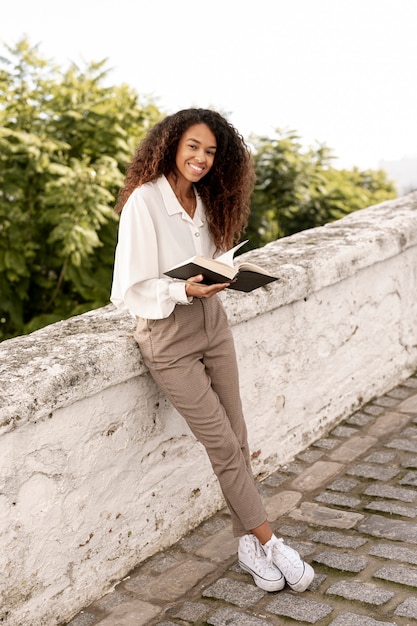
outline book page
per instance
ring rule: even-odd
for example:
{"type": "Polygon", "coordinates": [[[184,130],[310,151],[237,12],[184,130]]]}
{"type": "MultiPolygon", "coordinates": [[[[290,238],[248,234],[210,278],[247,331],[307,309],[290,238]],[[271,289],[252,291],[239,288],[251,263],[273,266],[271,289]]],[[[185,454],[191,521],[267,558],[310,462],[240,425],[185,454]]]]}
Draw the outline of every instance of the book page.
{"type": "Polygon", "coordinates": [[[234,265],[233,261],[236,251],[248,242],[248,240],[245,240],[234,247],[225,253],[217,257],[216,258],[215,260],[230,266],[233,267],[234,265]]]}
{"type": "Polygon", "coordinates": [[[238,265],[238,269],[241,271],[250,271],[254,272],[268,276],[270,276],[270,274],[264,269],[259,266],[249,262],[243,262],[242,264],[238,265]]]}

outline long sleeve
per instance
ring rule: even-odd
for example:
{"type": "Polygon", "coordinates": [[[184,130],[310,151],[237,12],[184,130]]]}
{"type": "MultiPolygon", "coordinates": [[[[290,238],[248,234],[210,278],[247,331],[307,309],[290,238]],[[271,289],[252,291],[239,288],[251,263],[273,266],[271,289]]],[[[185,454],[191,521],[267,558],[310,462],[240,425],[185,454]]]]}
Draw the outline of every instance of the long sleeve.
{"type": "Polygon", "coordinates": [[[185,284],[164,276],[164,272],[174,265],[197,254],[214,255],[214,246],[204,216],[204,211],[201,201],[198,202],[199,210],[197,219],[191,220],[179,204],[166,179],[163,177],[154,183],[149,183],[133,192],[124,207],[120,219],[118,241],[116,249],[112,290],[110,300],[119,308],[128,309],[132,315],[150,319],[159,319],[169,316],[177,304],[184,305],[191,303],[185,292],[185,284]]]}

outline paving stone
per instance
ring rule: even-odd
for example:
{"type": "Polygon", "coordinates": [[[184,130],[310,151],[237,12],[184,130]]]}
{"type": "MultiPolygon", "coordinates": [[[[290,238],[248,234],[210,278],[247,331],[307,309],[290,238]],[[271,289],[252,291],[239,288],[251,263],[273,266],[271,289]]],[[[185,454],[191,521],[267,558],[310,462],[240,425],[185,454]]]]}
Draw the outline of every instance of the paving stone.
{"type": "Polygon", "coordinates": [[[378,537],[411,543],[417,543],[417,524],[401,520],[392,520],[382,516],[374,515],[370,515],[365,521],[358,526],[358,531],[367,534],[378,537]]]}
{"type": "Polygon", "coordinates": [[[150,577],[146,583],[137,576],[124,583],[126,589],[133,592],[143,600],[170,601],[178,599],[201,580],[214,571],[216,567],[214,563],[189,558],[176,567],[173,567],[163,574],[155,577],[150,577]]]}
{"type": "Polygon", "coordinates": [[[367,540],[362,537],[357,536],[352,536],[336,532],[328,531],[319,531],[309,536],[309,539],[315,542],[333,546],[341,548],[348,548],[355,549],[367,543],[367,540]]]}
{"type": "Polygon", "coordinates": [[[279,472],[275,472],[275,473],[271,475],[262,481],[262,484],[265,485],[272,487],[277,487],[287,480],[288,480],[288,476],[284,475],[279,472]]]}
{"type": "Polygon", "coordinates": [[[337,437],[345,438],[346,437],[351,437],[358,433],[357,429],[352,427],[341,425],[340,425],[331,431],[331,435],[337,437]]]}
{"type": "Polygon", "coordinates": [[[254,585],[245,583],[227,578],[220,578],[220,579],[203,591],[203,596],[223,600],[232,604],[234,604],[242,608],[247,608],[255,605],[255,604],[267,593],[254,585]]]}
{"type": "Polygon", "coordinates": [[[411,377],[410,378],[403,382],[402,385],[410,388],[417,388],[417,378],[411,377]]]}
{"type": "Polygon", "coordinates": [[[297,459],[304,462],[309,463],[313,463],[317,461],[323,456],[324,452],[320,450],[314,450],[308,449],[308,450],[297,455],[297,459]]]}
{"type": "Polygon", "coordinates": [[[406,502],[412,502],[416,499],[417,495],[413,490],[407,489],[392,486],[376,484],[372,484],[365,489],[364,494],[367,495],[377,497],[399,500],[406,502]]]}
{"type": "Polygon", "coordinates": [[[352,613],[343,613],[330,623],[329,626],[396,626],[395,622],[382,622],[366,616],[352,613]]]}
{"type": "Polygon", "coordinates": [[[201,524],[199,528],[201,532],[212,536],[222,530],[226,529],[226,527],[230,527],[230,522],[227,520],[218,516],[214,516],[214,517],[201,524]]]}
{"type": "MultiPolygon", "coordinates": [[[[417,413],[417,394],[415,394],[403,401],[398,405],[397,410],[401,412],[408,413],[417,413]]],[[[416,382],[417,379],[412,379],[416,382]]]]}
{"type": "Polygon", "coordinates": [[[412,426],[407,428],[401,432],[401,437],[406,438],[416,438],[417,436],[417,427],[412,426]]]}
{"type": "Polygon", "coordinates": [[[399,400],[403,400],[409,397],[412,393],[409,388],[400,387],[396,387],[389,392],[388,391],[387,396],[395,398],[399,400]]]}
{"type": "Polygon", "coordinates": [[[280,528],[279,534],[285,537],[298,537],[304,533],[307,529],[307,526],[303,525],[281,525],[280,528]]]}
{"type": "Polygon", "coordinates": [[[287,464],[281,467],[281,471],[288,474],[295,474],[297,475],[301,473],[305,468],[304,464],[296,461],[287,464]]]}
{"type": "Polygon", "coordinates": [[[339,445],[340,445],[340,441],[336,439],[323,439],[316,441],[313,445],[316,447],[323,449],[329,450],[334,448],[339,445]]]}
{"type": "Polygon", "coordinates": [[[401,466],[407,468],[417,468],[417,456],[410,456],[408,457],[402,461],[401,466]]]}
{"type": "Polygon", "coordinates": [[[361,500],[357,498],[350,497],[343,495],[332,493],[324,492],[318,495],[315,499],[316,502],[335,505],[353,509],[361,505],[361,500]]]}
{"type": "Polygon", "coordinates": [[[377,406],[370,404],[372,405],[366,405],[366,406],[362,408],[362,411],[370,415],[377,416],[381,415],[384,411],[384,408],[377,406]]]}
{"type": "Polygon", "coordinates": [[[301,504],[300,508],[293,511],[288,516],[298,521],[300,521],[315,524],[320,526],[324,526],[349,529],[355,526],[358,522],[362,520],[364,516],[360,514],[346,511],[335,510],[330,508],[321,506],[315,503],[306,502],[301,504]]]}
{"type": "Polygon", "coordinates": [[[383,396],[381,397],[376,399],[374,402],[375,405],[384,407],[389,408],[391,408],[395,406],[399,403],[398,399],[387,396],[383,396]]]}
{"type": "Polygon", "coordinates": [[[399,482],[400,485],[408,485],[416,487],[417,485],[417,472],[408,472],[399,482]]]}
{"type": "Polygon", "coordinates": [[[404,602],[399,605],[395,611],[395,615],[411,618],[417,619],[417,598],[413,597],[408,597],[404,602]]]}
{"type": "Polygon", "coordinates": [[[196,552],[197,546],[206,541],[206,537],[198,534],[198,532],[191,532],[180,540],[177,545],[183,550],[188,553],[196,552]]]}
{"type": "Polygon", "coordinates": [[[410,508],[393,503],[389,501],[374,501],[365,506],[365,510],[369,510],[389,513],[392,515],[397,515],[412,518],[416,517],[417,513],[417,509],[410,508]]]}
{"type": "Polygon", "coordinates": [[[339,491],[345,493],[349,492],[356,487],[360,483],[354,479],[347,478],[343,477],[344,478],[339,478],[334,481],[328,485],[326,485],[326,489],[334,491],[339,491]]]}
{"type": "Polygon", "coordinates": [[[309,584],[308,590],[309,592],[313,592],[318,589],[324,580],[326,580],[327,576],[328,575],[320,574],[322,573],[315,572],[314,578],[310,585],[309,584]]]}
{"type": "Polygon", "coordinates": [[[259,618],[252,615],[245,614],[229,608],[222,608],[217,611],[210,617],[208,619],[206,623],[212,626],[273,626],[271,622],[259,618]]]}
{"type": "Polygon", "coordinates": [[[346,420],[346,423],[358,426],[363,426],[367,425],[374,420],[373,416],[368,414],[368,415],[361,412],[356,412],[358,413],[355,413],[350,417],[346,420]]]}
{"type": "Polygon", "coordinates": [[[374,452],[364,459],[365,462],[372,463],[387,464],[393,461],[396,456],[396,452],[379,451],[374,452]]]}
{"type": "Polygon", "coordinates": [[[376,578],[386,580],[408,586],[417,587],[417,570],[409,567],[401,567],[387,566],[380,569],[372,575],[376,578]]]}
{"type": "Polygon", "coordinates": [[[350,463],[356,458],[360,456],[377,443],[377,438],[365,435],[359,435],[350,438],[350,439],[342,444],[337,448],[331,451],[328,458],[344,463],[350,463]]]}
{"type": "Polygon", "coordinates": [[[148,626],[151,620],[155,618],[162,612],[162,608],[137,599],[120,605],[113,609],[112,613],[110,615],[99,621],[99,626],[132,626],[133,623],[136,626],[148,626]]]}
{"type": "Polygon", "coordinates": [[[89,611],[82,611],[73,619],[67,623],[67,626],[91,626],[96,623],[98,618],[97,614],[90,613],[89,611]]]}
{"type": "Polygon", "coordinates": [[[133,599],[132,594],[128,594],[120,591],[116,591],[107,594],[100,599],[94,603],[94,607],[98,607],[100,609],[105,611],[109,611],[120,604],[125,603],[133,599]]]}
{"type": "Polygon", "coordinates": [[[374,423],[369,426],[367,434],[378,438],[386,436],[406,426],[409,422],[409,418],[406,416],[398,412],[387,412],[375,419],[374,423]]]}
{"type": "Polygon", "coordinates": [[[325,551],[327,552],[322,552],[315,556],[313,560],[318,563],[325,565],[328,567],[342,571],[357,573],[365,569],[368,564],[368,560],[364,556],[353,555],[341,552],[337,552],[325,551]]]}
{"type": "Polygon", "coordinates": [[[184,561],[186,559],[181,555],[175,554],[162,551],[149,559],[146,564],[142,569],[142,572],[150,574],[150,573],[159,574],[166,572],[173,567],[178,566],[180,562],[184,561]]]}
{"type": "Polygon", "coordinates": [[[210,610],[209,606],[200,602],[186,602],[182,605],[181,609],[172,614],[173,617],[187,621],[196,622],[202,619],[210,610]]]}
{"type": "Polygon", "coordinates": [[[305,622],[313,624],[319,621],[328,615],[333,611],[332,607],[326,604],[320,603],[285,593],[281,593],[271,602],[266,606],[266,610],[277,615],[289,617],[300,622],[305,622]]]}
{"type": "Polygon", "coordinates": [[[196,555],[205,559],[208,559],[214,562],[220,562],[237,553],[238,545],[238,539],[233,536],[230,527],[228,526],[199,545],[195,551],[196,555]]]}
{"type": "Polygon", "coordinates": [[[370,555],[398,561],[417,565],[417,551],[401,546],[394,544],[386,544],[378,543],[373,545],[369,552],[370,555]]]}
{"type": "Polygon", "coordinates": [[[296,507],[302,498],[302,494],[300,492],[292,491],[283,491],[273,496],[264,499],[264,505],[268,515],[268,519],[272,522],[285,515],[296,507]]]}
{"type": "Polygon", "coordinates": [[[296,478],[291,483],[292,487],[302,492],[315,490],[323,485],[331,479],[333,479],[344,467],[341,463],[322,461],[318,461],[305,470],[296,478]]]}
{"type": "Polygon", "coordinates": [[[350,468],[348,468],[346,472],[349,475],[359,476],[361,477],[383,481],[387,481],[392,479],[400,473],[399,469],[389,468],[383,468],[369,464],[364,463],[360,463],[350,468]]]}
{"type": "Polygon", "coordinates": [[[305,559],[309,556],[315,551],[316,547],[306,542],[299,542],[293,539],[293,540],[285,542],[298,552],[303,559],[305,559]]]}
{"type": "Polygon", "coordinates": [[[362,602],[373,605],[379,606],[389,601],[395,594],[368,583],[361,583],[346,581],[347,580],[334,583],[326,592],[326,594],[339,596],[349,600],[353,600],[362,602]]]}
{"type": "Polygon", "coordinates": [[[385,444],[386,447],[415,453],[417,450],[417,441],[410,440],[406,439],[395,439],[385,444]]]}

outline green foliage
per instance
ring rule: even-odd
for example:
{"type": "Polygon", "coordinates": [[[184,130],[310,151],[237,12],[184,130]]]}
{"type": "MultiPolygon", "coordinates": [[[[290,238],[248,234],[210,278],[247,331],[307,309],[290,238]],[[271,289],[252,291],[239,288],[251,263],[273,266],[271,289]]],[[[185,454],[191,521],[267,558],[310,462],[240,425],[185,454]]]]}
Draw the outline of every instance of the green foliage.
{"type": "Polygon", "coordinates": [[[152,102],[141,104],[137,94],[127,86],[105,86],[106,73],[104,61],[80,68],[73,64],[65,72],[39,56],[36,48],[31,48],[27,40],[23,40],[13,49],[7,47],[8,57],[0,60],[0,340],[30,331],[55,321],[104,305],[108,303],[117,230],[117,220],[113,210],[117,192],[123,181],[124,167],[147,128],[162,117],[152,102]]]}
{"type": "Polygon", "coordinates": [[[252,211],[247,233],[252,247],[259,247],[270,241],[310,228],[316,227],[338,219],[349,213],[391,198],[395,197],[395,187],[387,178],[383,170],[339,170],[331,166],[333,157],[326,146],[320,145],[316,148],[303,149],[295,132],[277,131],[277,137],[271,139],[263,137],[252,137],[251,142],[254,147],[254,156],[257,180],[251,203],[252,211]]]}
{"type": "MultiPolygon", "coordinates": [[[[163,116],[151,101],[141,102],[136,92],[126,85],[106,86],[107,72],[104,61],[93,63],[81,68],[72,63],[65,71],[46,60],[24,38],[14,49],[6,47],[6,55],[0,61],[0,340],[35,330],[45,325],[108,304],[117,231],[117,221],[113,208],[118,190],[122,184],[125,166],[145,131],[163,116]]],[[[252,213],[247,233],[251,247],[258,247],[274,239],[335,220],[350,212],[395,196],[394,188],[382,171],[337,170],[331,166],[332,155],[324,145],[304,151],[295,132],[278,132],[276,138],[253,137],[257,182],[252,199],[252,213]]]]}

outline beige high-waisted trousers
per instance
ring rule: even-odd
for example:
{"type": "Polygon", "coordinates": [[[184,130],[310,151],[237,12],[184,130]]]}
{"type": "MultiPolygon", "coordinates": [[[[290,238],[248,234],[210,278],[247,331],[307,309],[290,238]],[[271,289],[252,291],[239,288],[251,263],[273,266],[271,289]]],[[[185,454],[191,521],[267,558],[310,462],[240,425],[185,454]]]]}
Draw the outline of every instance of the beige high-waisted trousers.
{"type": "Polygon", "coordinates": [[[134,336],[140,348],[145,362],[157,385],[187,422],[195,437],[204,445],[221,488],[231,515],[234,536],[240,536],[261,525],[268,518],[256,487],[251,468],[246,425],[243,417],[234,342],[225,311],[218,296],[207,299],[194,298],[191,305],[177,305],[169,317],[158,320],[147,320],[138,318],[137,328],[134,336]]]}

